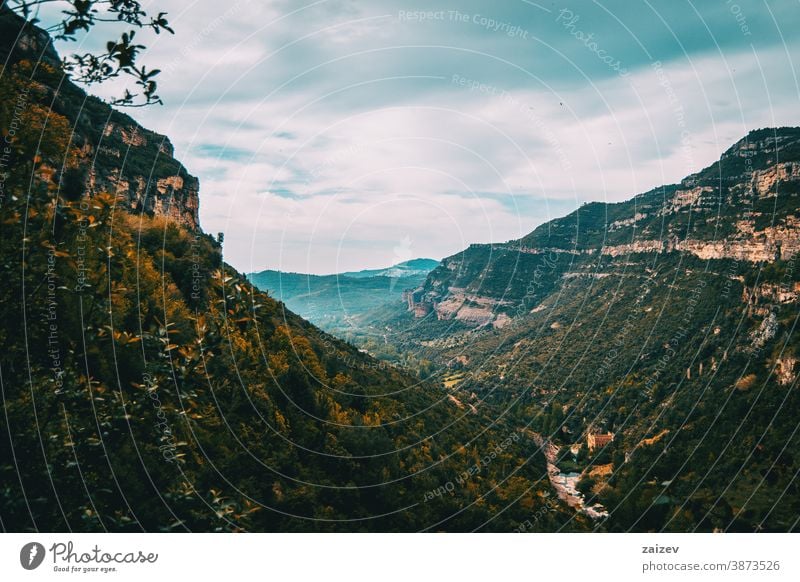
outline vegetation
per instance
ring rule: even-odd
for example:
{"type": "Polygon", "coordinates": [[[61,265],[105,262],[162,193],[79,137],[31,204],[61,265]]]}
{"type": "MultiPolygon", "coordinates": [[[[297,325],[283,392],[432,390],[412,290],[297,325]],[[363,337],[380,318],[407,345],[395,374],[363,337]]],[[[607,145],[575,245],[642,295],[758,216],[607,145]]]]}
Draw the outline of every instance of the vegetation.
{"type": "MultiPolygon", "coordinates": [[[[157,84],[155,77],[160,73],[158,69],[147,70],[146,66],[137,64],[137,57],[146,47],[134,40],[137,31],[146,30],[159,34],[163,31],[174,33],[170,26],[165,12],[160,12],[154,16],[147,13],[140,2],[133,0],[64,0],[56,3],[62,9],[60,19],[46,25],[44,30],[58,40],[76,41],[80,34],[87,34],[100,24],[111,23],[128,25],[131,29],[105,43],[105,51],[76,53],[63,60],[63,68],[77,82],[89,85],[101,83],[123,76],[132,78],[139,94],[126,89],[123,95],[113,100],[112,105],[134,107],[163,103],[157,93],[157,84]]],[[[53,0],[0,0],[0,13],[12,11],[23,18],[31,26],[40,24],[39,11],[44,4],[52,4],[53,0]]]]}
{"type": "MultiPolygon", "coordinates": [[[[443,390],[381,363],[299,318],[222,262],[219,245],[213,238],[157,215],[130,212],[110,193],[89,194],[84,187],[87,144],[70,141],[77,123],[84,123],[65,99],[63,111],[53,110],[49,86],[39,76],[59,73],[21,60],[0,77],[0,130],[10,149],[3,159],[2,197],[0,201],[0,344],[0,375],[4,412],[0,422],[0,522],[6,531],[319,531],[514,530],[547,502],[545,464],[535,445],[502,420],[457,407],[443,390]],[[26,107],[14,107],[22,95],[26,107]]],[[[580,528],[566,510],[553,510],[537,520],[536,529],[580,528]]]]}
{"type": "MultiPolygon", "coordinates": [[[[707,187],[690,208],[661,212],[680,186],[666,186],[617,205],[590,204],[507,245],[475,245],[430,273],[423,291],[444,294],[454,286],[490,298],[511,323],[495,326],[411,315],[401,303],[366,313],[375,329],[391,330],[391,341],[368,334],[353,338],[379,359],[314,327],[222,262],[219,241],[152,211],[134,213],[113,194],[87,188],[90,173],[129,179],[189,175],[171,156],[160,156],[163,142],[66,81],[57,63],[11,59],[0,77],[0,225],[0,384],[5,411],[0,420],[0,524],[10,531],[318,531],[513,530],[530,526],[541,531],[602,529],[612,531],[792,531],[800,515],[798,393],[797,256],[759,264],[729,259],[705,261],[680,251],[602,255],[600,246],[651,237],[714,240],[752,218],[755,229],[794,218],[800,193],[791,181],[758,198],[746,186],[751,168],[767,169],[776,159],[800,162],[797,129],[754,132],[747,138],[761,144],[748,163],[732,149],[717,164],[686,180],[707,187]],[[589,505],[599,501],[610,513],[598,522],[552,502],[545,458],[537,442],[559,446],[558,468],[582,473],[577,486],[589,505]],[[99,148],[105,126],[118,119],[155,142],[121,159],[99,148]],[[613,432],[613,442],[589,452],[585,440],[589,432],[613,432]],[[639,211],[638,226],[625,225],[639,211]]],[[[3,33],[16,23],[5,9],[0,20],[3,33]]]]}
{"type": "Polygon", "coordinates": [[[796,528],[800,514],[799,459],[793,452],[800,444],[797,418],[800,336],[797,332],[800,279],[796,256],[759,263],[736,260],[703,260],[682,251],[628,253],[615,257],[597,252],[601,246],[657,238],[718,240],[743,220],[789,228],[800,202],[797,192],[783,183],[779,194],[759,197],[747,191],[751,171],[766,170],[774,163],[800,163],[800,130],[793,127],[750,133],[747,166],[734,146],[718,164],[684,180],[689,186],[723,184],[725,204],[714,206],[699,199],[694,207],[658,214],[654,211],[668,205],[679,186],[665,186],[621,204],[588,204],[569,216],[542,226],[522,240],[494,246],[474,245],[448,260],[429,277],[424,287],[444,299],[452,286],[495,301],[494,314],[508,314],[512,320],[501,327],[468,325],[457,320],[415,319],[401,304],[372,326],[391,325],[396,348],[433,362],[446,380],[457,374],[456,396],[472,394],[560,447],[584,444],[576,459],[566,453],[556,463],[562,472],[582,472],[581,490],[589,503],[600,502],[611,514],[597,526],[612,531],[788,531],[796,528]],[[615,433],[614,442],[589,454],[585,436],[591,431],[615,433]],[[637,228],[608,226],[638,213],[654,215],[639,219],[637,228]],[[594,472],[610,464],[614,467],[608,475],[594,472]]]}

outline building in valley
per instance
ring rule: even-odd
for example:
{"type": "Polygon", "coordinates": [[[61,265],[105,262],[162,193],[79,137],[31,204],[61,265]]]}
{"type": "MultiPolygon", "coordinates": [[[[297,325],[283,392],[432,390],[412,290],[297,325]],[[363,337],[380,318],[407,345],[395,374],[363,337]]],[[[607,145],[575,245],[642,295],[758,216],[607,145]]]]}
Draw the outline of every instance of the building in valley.
{"type": "Polygon", "coordinates": [[[603,447],[610,443],[614,441],[614,433],[594,433],[590,432],[587,436],[587,444],[590,451],[603,447]]]}

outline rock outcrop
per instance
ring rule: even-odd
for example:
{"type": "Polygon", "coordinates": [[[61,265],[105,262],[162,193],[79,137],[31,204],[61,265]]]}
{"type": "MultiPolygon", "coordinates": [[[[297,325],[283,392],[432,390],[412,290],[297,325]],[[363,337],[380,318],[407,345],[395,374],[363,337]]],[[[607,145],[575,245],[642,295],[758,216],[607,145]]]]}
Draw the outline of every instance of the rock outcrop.
{"type": "MultiPolygon", "coordinates": [[[[30,93],[28,106],[35,105],[51,108],[67,117],[72,127],[71,142],[81,153],[80,170],[70,178],[80,183],[82,191],[93,194],[103,191],[118,195],[120,204],[132,211],[165,217],[191,229],[199,229],[199,183],[174,156],[174,149],[168,138],[142,127],[130,117],[112,109],[109,105],[86,93],[66,76],[51,40],[46,32],[27,23],[4,5],[0,10],[0,62],[4,63],[1,75],[22,75],[33,80],[34,90],[30,93]]],[[[60,172],[61,168],[53,168],[53,172],[60,172]]]]}
{"type": "MultiPolygon", "coordinates": [[[[475,244],[445,260],[409,298],[409,309],[419,316],[435,311],[439,319],[455,319],[482,326],[504,313],[512,317],[531,312],[555,274],[573,278],[582,275],[598,278],[606,275],[602,266],[611,261],[641,261],[654,254],[683,253],[704,260],[725,260],[751,264],[792,260],[800,251],[800,128],[778,128],[753,131],[722,154],[718,162],[676,184],[664,186],[617,204],[589,203],[567,216],[547,222],[522,239],[501,244],[483,245],[475,244]]],[[[778,302],[785,302],[790,295],[785,294],[778,302]]]]}

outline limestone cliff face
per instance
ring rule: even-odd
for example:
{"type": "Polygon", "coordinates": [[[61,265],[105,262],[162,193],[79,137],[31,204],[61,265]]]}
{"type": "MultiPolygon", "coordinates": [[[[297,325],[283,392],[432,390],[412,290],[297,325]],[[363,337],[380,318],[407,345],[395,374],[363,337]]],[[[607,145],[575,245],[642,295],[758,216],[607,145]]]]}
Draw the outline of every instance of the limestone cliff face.
{"type": "Polygon", "coordinates": [[[628,228],[631,242],[603,245],[601,254],[615,256],[637,253],[680,251],[690,253],[702,259],[728,259],[751,262],[769,262],[779,259],[788,260],[800,251],[800,223],[797,212],[800,193],[800,130],[792,128],[755,131],[738,142],[722,155],[718,163],[683,180],[680,186],[666,198],[655,214],[665,220],[664,234],[657,240],[636,233],[633,229],[643,230],[649,215],[638,212],[629,218],[616,221],[610,225],[610,231],[628,228]]]}
{"type": "Polygon", "coordinates": [[[0,62],[5,63],[2,74],[20,74],[36,65],[38,74],[37,90],[31,93],[29,105],[41,105],[65,116],[71,122],[71,142],[81,151],[81,172],[73,178],[81,183],[84,191],[93,194],[103,191],[118,195],[120,204],[131,211],[163,216],[190,229],[199,229],[199,180],[188,173],[182,164],[174,158],[174,149],[168,138],[142,127],[131,118],[86,93],[64,76],[60,60],[46,32],[28,24],[4,6],[0,11],[0,62]]]}
{"type": "Polygon", "coordinates": [[[199,228],[199,179],[188,174],[181,164],[174,159],[174,149],[168,138],[142,128],[137,124],[109,120],[103,127],[98,156],[103,162],[90,165],[88,187],[91,192],[106,191],[114,192],[131,211],[147,213],[166,217],[192,229],[199,228]],[[125,163],[131,157],[141,156],[147,161],[143,168],[132,168],[125,163]]]}
{"type": "Polygon", "coordinates": [[[627,244],[604,246],[601,250],[602,254],[614,257],[640,253],[679,251],[686,252],[703,259],[729,259],[754,263],[761,262],[771,262],[777,259],[788,260],[800,251],[800,222],[792,216],[782,219],[778,226],[769,227],[756,231],[739,224],[735,235],[718,240],[684,239],[671,238],[665,241],[657,240],[642,240],[627,244]]]}
{"type": "Polygon", "coordinates": [[[800,253],[800,128],[777,128],[754,131],[731,147],[711,166],[682,180],[680,184],[664,186],[617,204],[589,203],[567,216],[544,224],[522,239],[494,245],[472,245],[461,253],[445,259],[409,300],[409,309],[421,317],[435,310],[439,319],[454,319],[483,326],[505,311],[521,314],[559,277],[577,276],[582,273],[602,277],[602,261],[621,260],[639,261],[655,253],[685,253],[703,260],[730,260],[751,264],[790,260],[800,253]]]}
{"type": "Polygon", "coordinates": [[[797,376],[797,358],[790,356],[779,358],[775,360],[775,372],[778,383],[782,386],[789,386],[794,382],[797,376]]]}

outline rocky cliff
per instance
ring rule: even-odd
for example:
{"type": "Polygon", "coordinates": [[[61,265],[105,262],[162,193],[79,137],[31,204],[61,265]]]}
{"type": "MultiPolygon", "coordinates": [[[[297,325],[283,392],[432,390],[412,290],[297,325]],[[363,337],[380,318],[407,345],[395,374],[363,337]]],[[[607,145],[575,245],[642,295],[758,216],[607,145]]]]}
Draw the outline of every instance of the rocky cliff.
{"type": "Polygon", "coordinates": [[[189,228],[198,229],[199,183],[174,156],[174,149],[168,138],[142,127],[131,118],[90,95],[69,80],[46,32],[25,22],[4,6],[0,11],[0,60],[3,64],[0,76],[19,75],[32,81],[30,92],[15,99],[13,104],[3,103],[4,107],[16,107],[20,112],[35,107],[49,108],[67,118],[70,124],[69,134],[65,136],[80,153],[76,163],[49,169],[67,196],[87,190],[91,193],[108,192],[117,196],[118,203],[133,211],[167,218],[189,228]]]}
{"type": "Polygon", "coordinates": [[[719,161],[673,185],[665,185],[621,203],[588,203],[565,217],[548,222],[521,239],[494,245],[473,245],[458,254],[443,260],[441,266],[431,273],[424,285],[409,294],[408,308],[422,318],[434,310],[439,319],[453,319],[477,325],[504,325],[508,312],[527,313],[526,303],[536,303],[560,276],[606,276],[605,266],[613,260],[646,261],[655,254],[686,254],[704,260],[729,260],[755,264],[791,260],[800,250],[800,128],[780,128],[753,131],[722,154],[719,161]]]}

